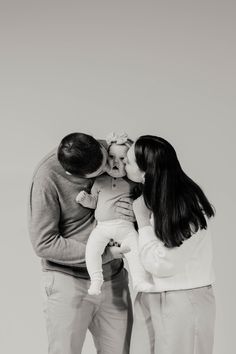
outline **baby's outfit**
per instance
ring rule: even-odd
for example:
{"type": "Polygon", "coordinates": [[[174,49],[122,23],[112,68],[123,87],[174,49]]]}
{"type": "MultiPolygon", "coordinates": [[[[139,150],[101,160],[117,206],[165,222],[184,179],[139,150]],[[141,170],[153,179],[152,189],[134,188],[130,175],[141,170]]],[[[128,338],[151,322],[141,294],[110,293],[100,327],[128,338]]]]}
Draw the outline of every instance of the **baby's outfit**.
{"type": "Polygon", "coordinates": [[[92,188],[90,196],[90,206],[86,202],[86,206],[92,208],[96,208],[95,213],[95,217],[97,221],[97,225],[91,233],[86,246],[86,264],[91,280],[91,285],[89,289],[89,294],[99,294],[103,283],[102,264],[102,255],[105,248],[111,239],[121,244],[121,251],[127,247],[131,250],[124,255],[127,260],[132,280],[133,288],[138,291],[146,291],[152,286],[148,281],[148,274],[144,269],[139,259],[138,244],[138,234],[132,222],[118,218],[115,208],[115,203],[122,198],[127,197],[131,197],[132,191],[136,184],[124,178],[115,178],[108,175],[102,175],[96,179],[92,188]]]}

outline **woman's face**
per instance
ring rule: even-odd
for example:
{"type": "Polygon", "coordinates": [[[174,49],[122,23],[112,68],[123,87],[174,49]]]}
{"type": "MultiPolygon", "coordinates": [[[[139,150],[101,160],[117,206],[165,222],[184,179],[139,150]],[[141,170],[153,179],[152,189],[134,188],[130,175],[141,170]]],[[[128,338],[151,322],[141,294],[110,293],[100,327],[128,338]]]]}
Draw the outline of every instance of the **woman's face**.
{"type": "Polygon", "coordinates": [[[107,173],[111,176],[116,178],[123,177],[126,175],[124,160],[126,157],[127,152],[128,148],[126,145],[120,145],[112,144],[109,149],[108,154],[108,164],[110,168],[110,169],[107,173]]]}
{"type": "Polygon", "coordinates": [[[128,151],[127,156],[124,161],[125,163],[125,168],[127,175],[127,177],[131,180],[135,182],[142,183],[144,183],[144,177],[145,173],[139,169],[138,164],[137,166],[134,149],[134,144],[133,144],[128,151]]]}

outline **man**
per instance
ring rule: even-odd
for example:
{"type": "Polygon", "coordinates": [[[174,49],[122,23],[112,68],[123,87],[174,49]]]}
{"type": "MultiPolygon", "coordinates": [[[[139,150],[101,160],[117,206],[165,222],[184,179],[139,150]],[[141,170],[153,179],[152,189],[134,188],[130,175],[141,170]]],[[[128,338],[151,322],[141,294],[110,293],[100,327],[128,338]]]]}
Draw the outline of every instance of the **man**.
{"type": "MultiPolygon", "coordinates": [[[[87,329],[91,331],[98,354],[125,354],[129,353],[129,347],[132,323],[132,309],[128,285],[127,273],[123,266],[123,261],[118,247],[107,247],[103,257],[103,272],[105,281],[100,296],[92,296],[87,293],[90,281],[85,264],[85,249],[87,240],[95,225],[94,211],[83,207],[75,202],[76,195],[82,190],[90,191],[95,177],[107,171],[107,152],[103,142],[96,141],[93,137],[80,133],[74,133],[63,138],[58,149],[49,154],[41,161],[34,174],[31,188],[29,208],[29,227],[32,244],[37,255],[42,258],[44,297],[44,308],[49,344],[49,354],[77,354],[81,353],[87,329]]],[[[119,212],[127,219],[131,220],[133,216],[130,204],[124,201],[123,208],[119,208],[119,212]]]]}

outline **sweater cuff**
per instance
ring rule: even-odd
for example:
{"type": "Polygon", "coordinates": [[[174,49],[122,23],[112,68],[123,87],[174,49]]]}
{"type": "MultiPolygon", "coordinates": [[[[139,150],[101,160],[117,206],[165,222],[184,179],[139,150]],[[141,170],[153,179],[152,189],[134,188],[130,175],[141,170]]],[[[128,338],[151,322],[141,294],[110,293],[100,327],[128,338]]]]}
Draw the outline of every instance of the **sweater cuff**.
{"type": "Polygon", "coordinates": [[[157,236],[155,234],[152,226],[144,226],[138,230],[139,234],[139,247],[142,248],[148,243],[152,241],[158,241],[157,236]]]}

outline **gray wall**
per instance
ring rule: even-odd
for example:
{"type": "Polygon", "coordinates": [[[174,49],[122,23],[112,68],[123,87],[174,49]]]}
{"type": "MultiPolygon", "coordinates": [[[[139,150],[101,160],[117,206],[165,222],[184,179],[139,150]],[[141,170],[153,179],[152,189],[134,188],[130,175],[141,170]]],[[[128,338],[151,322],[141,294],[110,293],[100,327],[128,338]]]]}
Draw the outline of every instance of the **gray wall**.
{"type": "MultiPolygon", "coordinates": [[[[224,0],[219,1],[199,0],[194,2],[180,0],[146,1],[96,1],[48,0],[34,1],[0,0],[0,36],[1,58],[0,74],[1,122],[0,136],[1,152],[1,262],[1,353],[46,353],[46,336],[39,288],[40,264],[30,245],[26,221],[26,201],[32,172],[39,159],[59,142],[65,134],[76,131],[91,133],[96,137],[104,137],[109,131],[126,131],[133,138],[146,133],[162,136],[173,142],[184,170],[200,184],[216,208],[217,214],[213,227],[216,275],[217,315],[215,349],[214,354],[234,354],[234,323],[236,290],[234,276],[235,226],[235,156],[235,64],[236,60],[235,41],[235,2],[224,0]]],[[[83,354],[94,353],[92,338],[88,335],[83,354]]]]}

